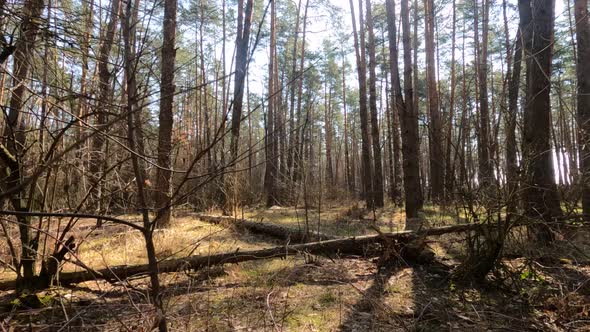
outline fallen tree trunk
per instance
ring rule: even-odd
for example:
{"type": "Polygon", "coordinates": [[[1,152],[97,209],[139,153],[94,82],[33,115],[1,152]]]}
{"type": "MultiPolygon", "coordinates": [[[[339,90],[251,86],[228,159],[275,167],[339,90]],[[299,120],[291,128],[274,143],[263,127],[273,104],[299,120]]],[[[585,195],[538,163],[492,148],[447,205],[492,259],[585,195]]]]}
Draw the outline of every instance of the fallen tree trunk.
{"type": "MultiPolygon", "coordinates": [[[[387,244],[396,243],[401,247],[423,237],[478,230],[483,224],[461,224],[417,231],[408,231],[351,237],[302,244],[282,246],[264,249],[240,252],[238,248],[235,252],[201,256],[192,256],[184,258],[167,260],[159,262],[158,269],[160,273],[173,272],[189,269],[196,270],[204,267],[232,263],[273,258],[284,258],[290,255],[301,254],[327,255],[331,256],[344,255],[356,255],[365,253],[370,244],[387,244]]],[[[64,285],[100,279],[116,282],[133,277],[145,276],[149,274],[149,268],[147,264],[131,266],[119,266],[100,270],[72,272],[61,272],[55,282],[64,285]]],[[[0,282],[0,290],[14,289],[15,280],[0,282]]]]}
{"type": "Polygon", "coordinates": [[[315,241],[332,240],[340,238],[336,236],[315,232],[306,233],[305,231],[292,229],[290,228],[270,223],[252,221],[245,219],[237,219],[232,217],[222,216],[213,216],[201,214],[194,214],[194,216],[206,222],[216,224],[229,224],[238,227],[244,228],[253,233],[267,235],[279,239],[288,241],[292,243],[303,243],[315,241]]]}

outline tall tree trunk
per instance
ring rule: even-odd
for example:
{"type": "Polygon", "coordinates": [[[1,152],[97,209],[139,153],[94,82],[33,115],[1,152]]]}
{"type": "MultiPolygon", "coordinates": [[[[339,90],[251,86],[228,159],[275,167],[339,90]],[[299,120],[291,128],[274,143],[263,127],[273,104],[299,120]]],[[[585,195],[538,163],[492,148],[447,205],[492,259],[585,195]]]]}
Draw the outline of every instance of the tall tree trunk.
{"type": "MultiPolygon", "coordinates": [[[[96,107],[96,114],[97,112],[95,127],[99,130],[108,130],[105,127],[108,121],[108,110],[111,98],[111,82],[113,74],[109,69],[109,58],[114,41],[114,37],[116,32],[120,16],[121,0],[114,0],[111,2],[109,23],[107,25],[105,33],[100,46],[97,62],[98,76],[98,95],[96,107]]],[[[91,196],[90,203],[96,206],[96,210],[99,214],[105,208],[102,203],[103,180],[102,169],[106,159],[103,152],[105,139],[103,135],[94,135],[92,139],[91,146],[89,168],[91,187],[91,196]]],[[[100,220],[96,222],[100,228],[101,222],[100,220]]]]}
{"type": "MultiPolygon", "coordinates": [[[[243,100],[248,63],[248,48],[251,28],[251,24],[253,8],[253,0],[246,0],[246,4],[244,9],[244,0],[238,0],[237,32],[236,37],[235,62],[234,85],[231,126],[230,155],[230,165],[236,166],[239,155],[239,143],[240,129],[242,118],[243,100]]],[[[230,207],[229,194],[233,197],[237,189],[237,178],[234,173],[233,179],[233,183],[231,183],[225,196],[224,212],[228,212],[230,207]]]]}
{"type": "Polygon", "coordinates": [[[577,64],[576,68],[577,76],[577,115],[579,130],[579,145],[582,191],[582,203],[584,218],[585,222],[590,220],[590,23],[587,0],[575,0],[576,40],[577,38],[577,64]]]}
{"type": "MultiPolygon", "coordinates": [[[[401,147],[399,127],[400,127],[399,115],[399,111],[395,102],[396,97],[396,93],[394,89],[389,87],[387,76],[386,77],[386,91],[391,91],[390,96],[386,97],[386,104],[387,128],[389,136],[387,140],[388,148],[389,175],[390,187],[389,192],[391,200],[396,204],[401,203],[402,174],[401,157],[401,147]]],[[[391,67],[391,58],[390,61],[390,71],[391,67]]],[[[385,50],[382,52],[385,54],[385,50]]]]}
{"type": "MultiPolygon", "coordinates": [[[[88,94],[88,88],[87,81],[89,65],[90,37],[93,25],[94,1],[92,0],[88,3],[83,3],[83,11],[86,18],[84,33],[80,42],[82,55],[82,70],[80,78],[80,95],[84,97],[79,100],[75,114],[79,118],[84,118],[88,112],[88,99],[86,99],[88,94]]],[[[84,175],[85,171],[83,155],[84,155],[85,145],[80,145],[76,150],[76,162],[80,170],[80,174],[73,174],[73,181],[80,183],[81,178],[80,175],[84,175]]],[[[43,73],[43,83],[44,91],[43,96],[45,100],[47,97],[47,72],[48,68],[46,67],[43,73]]],[[[81,139],[83,131],[83,127],[79,126],[75,134],[76,141],[81,139]]],[[[44,53],[44,63],[47,63],[48,52],[47,47],[44,53]]],[[[44,106],[45,108],[47,103],[44,99],[44,106]]],[[[49,2],[48,7],[49,8],[51,4],[49,2]]],[[[48,22],[50,18],[48,15],[48,22]]]]}
{"type": "MultiPolygon", "coordinates": [[[[524,200],[527,215],[534,218],[540,218],[549,223],[562,214],[554,177],[554,168],[551,151],[550,140],[551,115],[550,92],[550,84],[552,52],[554,25],[554,0],[538,0],[531,3],[533,8],[524,8],[525,12],[530,10],[532,19],[532,26],[524,36],[525,43],[524,47],[527,57],[527,89],[524,113],[524,122],[523,157],[526,168],[525,175],[524,200]]],[[[553,239],[552,233],[547,225],[541,225],[539,229],[538,238],[543,241],[549,241],[553,239]]]]}
{"type": "Polygon", "coordinates": [[[172,139],[173,119],[173,107],[175,87],[174,82],[174,72],[176,51],[175,46],[176,24],[177,0],[166,0],[164,6],[163,39],[161,66],[161,82],[158,142],[158,167],[156,173],[155,196],[154,200],[158,211],[156,219],[158,226],[167,226],[170,222],[170,192],[172,139]]]}
{"type": "Polygon", "coordinates": [[[231,142],[230,146],[231,162],[235,163],[238,158],[238,147],[243,104],[243,99],[245,84],[246,73],[248,65],[248,47],[250,35],[253,6],[253,0],[246,0],[246,5],[244,9],[244,0],[238,0],[238,20],[236,41],[235,62],[234,87],[231,130],[231,142]]]}
{"type": "MultiPolygon", "coordinates": [[[[324,110],[325,112],[324,116],[325,130],[326,172],[325,176],[327,185],[329,190],[332,190],[335,183],[335,177],[333,161],[333,132],[332,123],[333,119],[332,108],[332,86],[326,87],[327,91],[326,102],[324,110]]],[[[325,85],[328,85],[327,81],[325,85]]]]}
{"type": "Polygon", "coordinates": [[[402,93],[399,71],[395,16],[395,5],[394,0],[388,0],[386,1],[390,65],[393,91],[395,107],[399,113],[402,141],[403,165],[405,204],[406,214],[407,218],[414,218],[418,217],[418,212],[421,207],[420,182],[419,153],[419,132],[417,112],[414,103],[412,75],[412,57],[410,41],[410,30],[408,0],[402,0],[400,13],[402,22],[404,55],[404,96],[402,93]]]}
{"type": "MultiPolygon", "coordinates": [[[[514,47],[514,58],[508,57],[508,67],[513,63],[513,69],[511,73],[509,68],[508,77],[509,82],[508,91],[508,112],[505,120],[506,144],[505,157],[506,161],[507,205],[507,209],[509,216],[516,212],[517,203],[515,197],[518,185],[517,145],[516,136],[516,124],[518,108],[518,101],[520,80],[522,64],[522,51],[523,41],[522,43],[523,32],[529,25],[531,20],[525,21],[526,17],[520,16],[519,29],[516,36],[514,47]]],[[[519,6],[530,6],[530,0],[519,1],[519,6]]],[[[507,19],[505,16],[505,29],[508,39],[508,28],[507,19]]],[[[507,41],[507,53],[510,54],[509,46],[507,41]]]]}
{"type": "Polygon", "coordinates": [[[289,109],[289,150],[287,158],[287,168],[289,179],[292,179],[297,141],[297,129],[295,126],[295,102],[296,88],[298,85],[299,79],[297,79],[298,72],[297,71],[297,61],[298,59],[297,54],[298,46],[297,48],[300,22],[300,12],[302,0],[298,0],[298,7],[296,15],[295,31],[292,51],[291,74],[290,96],[289,109]]]}
{"type": "Polygon", "coordinates": [[[392,126],[391,130],[393,149],[393,172],[394,190],[392,199],[398,204],[401,203],[403,183],[402,176],[403,178],[402,157],[401,137],[400,132],[400,121],[399,110],[394,109],[394,102],[392,99],[391,103],[392,103],[391,109],[392,107],[392,126]]]}
{"type": "Polygon", "coordinates": [[[461,72],[462,76],[461,93],[462,101],[461,112],[462,112],[458,138],[457,139],[458,151],[454,159],[459,159],[460,166],[459,177],[459,185],[463,191],[469,184],[466,160],[466,137],[469,135],[470,129],[468,118],[466,71],[465,46],[466,26],[466,14],[464,13],[463,17],[462,42],[462,61],[461,72]]]}
{"type": "Polygon", "coordinates": [[[447,201],[452,201],[455,181],[455,164],[451,157],[453,149],[453,125],[455,109],[456,69],[455,57],[456,39],[456,0],[452,0],[452,20],[451,53],[451,85],[450,89],[449,114],[447,124],[447,126],[445,160],[445,192],[447,201]]]}
{"type": "Polygon", "coordinates": [[[355,51],[359,86],[359,109],[361,125],[361,155],[362,163],[361,167],[362,171],[363,196],[368,208],[374,208],[374,201],[372,193],[373,189],[371,158],[371,149],[369,131],[366,89],[366,74],[365,51],[364,33],[362,7],[362,0],[359,0],[359,6],[360,28],[358,34],[357,32],[353,1],[349,0],[351,9],[352,20],[355,51]]]}
{"type": "MultiPolygon", "coordinates": [[[[392,118],[388,121],[391,127],[389,129],[389,140],[392,145],[392,162],[393,174],[391,188],[391,199],[396,204],[401,204],[403,183],[402,178],[403,174],[402,163],[402,149],[401,145],[400,122],[399,110],[397,109],[395,101],[396,96],[394,89],[389,89],[391,90],[389,103],[387,105],[387,111],[392,118]]],[[[385,44],[384,42],[383,50],[383,54],[386,54],[385,44]]],[[[396,51],[398,48],[398,40],[396,37],[396,51]]],[[[397,57],[395,60],[397,66],[399,60],[397,57]]],[[[397,76],[399,82],[399,68],[397,76]]],[[[387,82],[387,73],[384,74],[387,82]]]]}
{"type": "Polygon", "coordinates": [[[479,123],[477,135],[478,141],[478,164],[479,168],[478,177],[479,183],[482,188],[488,187],[492,181],[492,169],[490,159],[489,126],[490,121],[488,100],[487,73],[488,28],[489,0],[483,0],[482,35],[482,40],[480,44],[479,39],[479,24],[478,19],[479,15],[478,0],[474,0],[476,14],[474,18],[476,52],[477,54],[476,58],[478,63],[477,68],[479,115],[479,123]]]}
{"type": "Polygon", "coordinates": [[[435,63],[434,54],[435,50],[434,35],[434,22],[435,18],[434,11],[434,0],[425,0],[425,34],[426,56],[427,97],[430,120],[429,128],[430,168],[430,177],[431,197],[433,201],[438,202],[443,198],[444,190],[444,157],[442,145],[442,135],[441,118],[439,100],[435,71],[435,63]]]}
{"type": "Polygon", "coordinates": [[[350,159],[349,144],[348,121],[346,93],[346,64],[344,51],[342,51],[342,89],[343,101],[344,123],[344,144],[345,166],[347,187],[350,193],[355,193],[356,188],[355,184],[354,159],[354,153],[351,161],[350,159]]]}
{"type": "Polygon", "coordinates": [[[366,0],[366,15],[368,35],[368,45],[367,45],[369,56],[369,104],[371,123],[371,131],[373,154],[373,171],[372,186],[373,191],[372,196],[374,207],[384,207],[383,171],[380,138],[379,127],[379,118],[377,108],[376,73],[376,67],[377,63],[376,59],[375,40],[371,3],[370,0],[366,0]]]}
{"type": "MultiPolygon", "coordinates": [[[[222,46],[221,54],[222,72],[221,80],[222,88],[222,105],[220,127],[220,132],[225,132],[227,121],[227,114],[229,113],[228,104],[228,97],[229,91],[228,86],[226,62],[226,42],[227,38],[226,17],[226,0],[222,0],[222,46]]],[[[222,204],[224,203],[225,195],[223,191],[223,184],[225,183],[224,174],[220,174],[217,180],[218,185],[217,188],[217,200],[222,204]]],[[[225,146],[226,141],[225,136],[221,138],[219,146],[219,154],[220,154],[218,167],[223,167],[225,164],[226,153],[225,146]]],[[[249,179],[251,179],[251,168],[252,154],[248,154],[249,170],[249,179]]],[[[251,120],[249,116],[249,139],[251,136],[250,124],[251,120]]]]}
{"type": "MultiPolygon", "coordinates": [[[[203,148],[209,147],[211,136],[210,109],[211,109],[208,103],[208,99],[209,91],[207,87],[207,73],[205,67],[205,60],[204,45],[205,43],[204,32],[206,21],[206,16],[205,0],[199,0],[199,10],[200,16],[198,32],[198,43],[197,41],[199,56],[199,62],[200,67],[195,71],[200,72],[200,83],[203,88],[198,89],[199,94],[200,92],[199,114],[202,114],[203,120],[202,126],[203,144],[203,148]]],[[[209,172],[214,172],[212,153],[212,149],[207,149],[205,163],[205,168],[209,172]]]]}
{"type": "Polygon", "coordinates": [[[264,182],[267,197],[266,202],[267,208],[279,204],[277,189],[278,159],[277,133],[278,129],[276,118],[280,112],[277,95],[276,85],[278,77],[276,77],[277,72],[276,68],[277,64],[276,51],[276,16],[275,1],[271,0],[270,41],[269,77],[268,90],[267,126],[266,145],[266,166],[264,182]]]}
{"type": "MultiPolygon", "coordinates": [[[[417,122],[420,115],[420,103],[418,83],[418,48],[419,44],[418,29],[418,19],[419,15],[418,0],[414,0],[413,5],[413,33],[412,48],[407,47],[407,52],[411,54],[413,48],[413,62],[408,62],[413,66],[412,71],[413,79],[412,83],[413,99],[413,106],[417,122]]],[[[424,202],[424,190],[423,186],[425,183],[426,177],[423,175],[427,164],[420,162],[420,153],[418,152],[418,175],[418,190],[415,194],[419,196],[418,205],[418,209],[422,209],[424,202]]],[[[417,151],[420,150],[420,130],[418,126],[417,137],[417,151]]],[[[405,57],[406,47],[404,43],[404,63],[406,63],[405,57]]],[[[404,81],[406,80],[405,73],[405,67],[404,70],[404,81]]],[[[409,35],[409,27],[408,29],[408,37],[409,35]]],[[[405,29],[404,31],[404,37],[405,35],[405,29]]],[[[404,85],[404,91],[406,88],[404,85]]]]}
{"type": "Polygon", "coordinates": [[[297,182],[301,177],[301,171],[303,159],[303,148],[304,144],[303,140],[305,127],[307,123],[303,118],[302,108],[303,96],[303,82],[304,76],[303,76],[305,60],[306,48],[307,17],[309,5],[309,0],[306,0],[303,19],[303,29],[301,45],[301,53],[299,59],[299,69],[298,74],[300,75],[298,79],[297,106],[297,110],[296,114],[297,120],[297,125],[294,133],[296,137],[295,146],[295,158],[293,162],[293,182],[297,182]]]}

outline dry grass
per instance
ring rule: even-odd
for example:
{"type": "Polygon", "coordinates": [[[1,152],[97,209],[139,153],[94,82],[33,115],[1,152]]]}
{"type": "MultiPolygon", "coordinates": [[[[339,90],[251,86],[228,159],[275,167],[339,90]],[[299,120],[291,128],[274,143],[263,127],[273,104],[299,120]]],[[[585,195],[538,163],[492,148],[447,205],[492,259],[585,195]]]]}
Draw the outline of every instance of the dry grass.
{"type": "MultiPolygon", "coordinates": [[[[564,237],[558,254],[570,260],[531,265],[521,259],[505,260],[506,266],[516,277],[511,287],[517,291],[507,292],[492,288],[460,288],[451,281],[449,271],[432,266],[407,265],[403,263],[378,268],[374,262],[366,259],[336,259],[292,256],[285,259],[254,261],[193,272],[185,271],[161,275],[167,315],[173,331],[428,331],[444,329],[469,330],[507,329],[511,330],[544,329],[565,330],[569,327],[579,329],[588,318],[590,287],[590,268],[574,265],[579,256],[568,255],[574,244],[582,250],[590,248],[589,233],[576,232],[564,237]]],[[[44,309],[2,313],[4,323],[17,329],[32,328],[54,330],[68,326],[73,330],[148,330],[153,323],[154,315],[150,302],[148,280],[141,279],[122,284],[111,285],[103,281],[86,282],[70,289],[57,288],[45,292],[55,301],[44,309]]],[[[171,228],[155,233],[158,258],[174,257],[261,248],[277,245],[269,239],[202,222],[189,217],[176,217],[171,228]]],[[[93,268],[146,262],[141,234],[119,226],[109,225],[89,235],[93,221],[82,221],[75,230],[76,237],[85,239],[78,249],[78,257],[93,268]]],[[[340,235],[366,234],[373,231],[367,226],[374,213],[338,206],[327,208],[320,216],[322,232],[340,235]]],[[[302,210],[282,209],[244,211],[247,218],[276,222],[291,227],[302,226],[302,210]]],[[[457,263],[461,249],[456,237],[446,237],[430,244],[442,261],[451,266],[457,263]]],[[[403,212],[389,206],[376,214],[376,224],[383,230],[402,229],[403,212]]],[[[454,216],[438,209],[427,207],[425,212],[437,225],[450,223],[454,216]]],[[[75,266],[68,264],[64,269],[73,270],[75,266]]],[[[309,215],[317,222],[318,213],[309,215]]]]}
{"type": "MultiPolygon", "coordinates": [[[[376,211],[369,211],[359,207],[357,202],[351,202],[347,205],[325,206],[321,210],[317,208],[307,210],[307,220],[305,208],[284,207],[267,209],[250,209],[243,212],[244,218],[260,221],[270,221],[291,228],[304,230],[307,222],[311,231],[319,230],[323,233],[341,236],[349,236],[371,234],[375,234],[374,225],[384,232],[394,232],[406,229],[405,212],[401,208],[391,205],[376,211]]],[[[438,226],[452,223],[458,220],[451,214],[434,207],[426,206],[423,218],[427,218],[432,226],[438,226]]]]}
{"type": "MultiPolygon", "coordinates": [[[[243,234],[238,237],[234,236],[232,229],[199,221],[189,217],[175,218],[173,227],[155,231],[154,240],[158,259],[175,258],[185,257],[191,255],[203,255],[233,251],[237,249],[246,250],[256,249],[264,245],[272,244],[261,242],[255,237],[248,234],[243,234]]],[[[83,242],[79,249],[79,256],[81,260],[94,267],[101,267],[121,265],[143,264],[147,261],[143,236],[137,231],[126,231],[105,237],[101,236],[92,237],[83,242]]]]}

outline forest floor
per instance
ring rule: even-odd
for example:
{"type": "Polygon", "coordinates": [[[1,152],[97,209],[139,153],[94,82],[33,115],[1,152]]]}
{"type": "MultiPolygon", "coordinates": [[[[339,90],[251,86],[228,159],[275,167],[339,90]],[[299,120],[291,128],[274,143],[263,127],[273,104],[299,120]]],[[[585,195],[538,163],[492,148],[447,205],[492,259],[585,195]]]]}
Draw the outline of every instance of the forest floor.
{"type": "MultiPolygon", "coordinates": [[[[585,255],[590,254],[590,230],[578,228],[575,232],[568,232],[551,248],[533,248],[520,244],[516,235],[511,241],[501,268],[486,285],[472,286],[457,285],[451,279],[452,271],[465,255],[460,235],[449,235],[433,238],[430,245],[436,254],[436,262],[424,265],[401,261],[378,265],[378,259],[301,256],[247,262],[195,271],[161,274],[167,315],[172,331],[357,331],[522,330],[590,331],[590,260],[585,255]],[[524,251],[531,260],[515,255],[524,251]]],[[[47,299],[47,305],[37,309],[15,309],[12,292],[0,292],[0,303],[5,303],[0,318],[6,330],[62,331],[101,330],[131,331],[150,330],[154,317],[153,307],[149,303],[147,278],[116,284],[99,281],[90,281],[66,288],[56,287],[42,293],[39,298],[47,299]]],[[[225,225],[214,225],[198,220],[193,213],[178,213],[171,228],[156,231],[155,240],[159,259],[266,248],[281,245],[279,241],[225,225]]],[[[317,230],[319,224],[321,233],[344,236],[376,233],[371,224],[385,231],[404,230],[404,212],[392,207],[373,212],[365,212],[354,205],[327,207],[320,212],[307,211],[307,224],[304,210],[291,208],[252,209],[239,212],[240,216],[254,220],[277,223],[288,227],[317,230]]],[[[146,263],[142,235],[121,225],[106,224],[100,229],[94,229],[94,220],[81,220],[74,229],[74,235],[83,241],[77,250],[77,257],[93,268],[146,263]]],[[[418,227],[433,227],[460,222],[458,215],[429,207],[423,213],[429,224],[418,227]]],[[[82,270],[78,266],[67,262],[64,271],[82,270]]],[[[7,259],[6,248],[0,248],[1,259],[7,259]]],[[[13,279],[14,275],[4,272],[1,279],[13,279]]],[[[129,220],[139,220],[138,216],[128,215],[129,220]]]]}

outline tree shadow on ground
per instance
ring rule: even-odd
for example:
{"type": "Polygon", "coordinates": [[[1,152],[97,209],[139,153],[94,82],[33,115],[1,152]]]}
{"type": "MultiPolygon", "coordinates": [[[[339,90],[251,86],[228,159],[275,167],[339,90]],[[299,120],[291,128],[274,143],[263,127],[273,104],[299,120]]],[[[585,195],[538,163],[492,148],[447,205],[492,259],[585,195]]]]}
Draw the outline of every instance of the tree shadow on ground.
{"type": "Polygon", "coordinates": [[[537,291],[535,301],[540,303],[540,306],[547,318],[556,326],[565,330],[581,330],[586,327],[590,326],[590,316],[587,308],[590,304],[590,267],[581,265],[577,265],[569,263],[543,260],[541,264],[537,263],[536,266],[542,276],[532,281],[540,291],[537,291]]]}
{"type": "Polygon", "coordinates": [[[366,290],[357,289],[361,294],[361,298],[352,306],[350,314],[340,326],[340,331],[385,331],[408,330],[405,317],[395,313],[384,303],[383,298],[388,292],[387,288],[390,279],[402,269],[403,265],[398,262],[391,265],[384,265],[378,268],[373,277],[372,285],[366,290]]]}
{"type": "Polygon", "coordinates": [[[452,280],[450,272],[446,273],[442,270],[435,270],[428,266],[416,266],[413,271],[412,278],[414,286],[415,317],[414,329],[418,331],[428,331],[444,329],[455,330],[501,330],[505,329],[522,331],[529,330],[537,330],[532,323],[532,307],[525,303],[515,300],[515,294],[496,288],[492,285],[481,285],[469,287],[455,284],[452,280]]]}
{"type": "MultiPolygon", "coordinates": [[[[453,240],[450,236],[446,236],[439,242],[443,243],[444,258],[439,256],[433,263],[419,265],[412,264],[412,288],[414,303],[413,319],[405,324],[418,331],[429,331],[445,329],[454,330],[485,330],[490,329],[539,330],[539,322],[534,320],[534,307],[525,301],[519,300],[519,294],[510,289],[499,287],[500,285],[490,282],[466,286],[456,284],[453,280],[453,270],[458,262],[464,261],[465,253],[457,247],[458,239],[453,240]],[[452,266],[447,264],[453,262],[452,266]]],[[[428,226],[421,219],[406,221],[406,230],[417,230],[428,226]]]]}
{"type": "Polygon", "coordinates": [[[143,301],[138,301],[138,295],[131,295],[127,297],[112,298],[98,297],[92,300],[78,300],[69,302],[67,298],[56,296],[49,306],[37,309],[21,310],[13,310],[0,314],[3,323],[9,325],[11,330],[20,331],[91,331],[116,330],[128,330],[133,331],[146,329],[153,325],[155,314],[153,306],[143,301]]]}
{"type": "MultiPolygon", "coordinates": [[[[224,268],[216,266],[196,272],[182,271],[162,275],[162,292],[171,324],[191,324],[191,319],[199,327],[209,317],[214,320],[219,320],[222,315],[242,316],[240,311],[245,310],[245,316],[264,315],[266,294],[274,289],[273,301],[284,301],[275,293],[293,287],[311,286],[318,289],[368,281],[372,277],[371,273],[357,274],[373,264],[368,261],[356,259],[347,259],[331,261],[326,259],[310,263],[298,259],[277,271],[268,271],[257,265],[244,267],[246,272],[238,273],[238,277],[255,271],[261,280],[254,279],[234,280],[237,276],[229,276],[226,280],[227,273],[236,273],[230,269],[226,272],[224,268]],[[207,305],[200,303],[206,300],[207,305]]],[[[30,320],[34,326],[56,330],[64,327],[73,330],[82,330],[127,329],[135,330],[152,323],[154,316],[153,308],[150,303],[148,281],[144,278],[111,285],[105,281],[93,281],[53,290],[56,301],[49,307],[38,310],[24,310],[17,312],[6,312],[0,315],[4,319],[9,317],[12,325],[25,329],[30,320]]],[[[228,320],[214,325],[224,330],[232,324],[228,320]]],[[[262,323],[255,320],[249,323],[257,329],[262,323]]],[[[259,265],[268,262],[273,266],[271,260],[251,262],[259,265]]],[[[283,313],[288,318],[290,313],[283,313]]]]}

